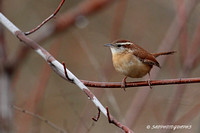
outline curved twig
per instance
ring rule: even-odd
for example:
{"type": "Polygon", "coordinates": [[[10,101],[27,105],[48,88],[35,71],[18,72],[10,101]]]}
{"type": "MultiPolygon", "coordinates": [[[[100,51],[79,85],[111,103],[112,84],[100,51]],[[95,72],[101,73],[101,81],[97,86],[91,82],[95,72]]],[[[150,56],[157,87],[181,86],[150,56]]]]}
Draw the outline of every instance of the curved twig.
{"type": "Polygon", "coordinates": [[[62,0],[58,7],[54,12],[53,14],[52,14],[47,18],[40,24],[35,28],[29,31],[23,33],[26,35],[29,35],[36,31],[40,28],[51,19],[56,15],[65,1],[66,0],[62,0]]]}
{"type": "Polygon", "coordinates": [[[101,112],[99,108],[98,107],[98,112],[97,116],[92,118],[92,121],[93,119],[96,123],[100,117],[100,112],[101,112]]]}

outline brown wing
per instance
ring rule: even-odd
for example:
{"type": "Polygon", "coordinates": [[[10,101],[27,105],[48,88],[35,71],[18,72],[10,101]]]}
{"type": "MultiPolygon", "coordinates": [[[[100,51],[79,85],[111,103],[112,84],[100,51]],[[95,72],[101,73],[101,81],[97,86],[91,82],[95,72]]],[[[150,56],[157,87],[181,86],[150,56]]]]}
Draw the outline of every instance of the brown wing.
{"type": "Polygon", "coordinates": [[[131,44],[133,45],[129,45],[129,48],[131,48],[133,52],[133,56],[134,55],[140,59],[138,60],[140,60],[146,64],[154,66],[152,65],[154,65],[160,68],[160,66],[155,57],[151,54],[141,47],[135,44],[131,44]]]}

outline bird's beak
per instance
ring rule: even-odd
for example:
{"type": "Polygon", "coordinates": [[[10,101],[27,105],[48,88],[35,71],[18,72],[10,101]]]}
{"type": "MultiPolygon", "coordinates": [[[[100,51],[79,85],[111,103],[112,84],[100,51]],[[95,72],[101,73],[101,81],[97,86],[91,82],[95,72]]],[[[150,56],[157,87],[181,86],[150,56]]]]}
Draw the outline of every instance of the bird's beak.
{"type": "Polygon", "coordinates": [[[108,47],[115,46],[113,44],[104,44],[104,46],[108,47]]]}

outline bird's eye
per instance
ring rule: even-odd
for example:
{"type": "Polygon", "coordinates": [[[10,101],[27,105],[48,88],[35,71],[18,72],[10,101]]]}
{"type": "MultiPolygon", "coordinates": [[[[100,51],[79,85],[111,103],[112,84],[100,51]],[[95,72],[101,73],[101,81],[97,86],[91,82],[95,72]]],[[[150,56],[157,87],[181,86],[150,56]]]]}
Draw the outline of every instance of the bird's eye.
{"type": "Polygon", "coordinates": [[[117,47],[121,47],[123,45],[118,44],[117,47]]]}

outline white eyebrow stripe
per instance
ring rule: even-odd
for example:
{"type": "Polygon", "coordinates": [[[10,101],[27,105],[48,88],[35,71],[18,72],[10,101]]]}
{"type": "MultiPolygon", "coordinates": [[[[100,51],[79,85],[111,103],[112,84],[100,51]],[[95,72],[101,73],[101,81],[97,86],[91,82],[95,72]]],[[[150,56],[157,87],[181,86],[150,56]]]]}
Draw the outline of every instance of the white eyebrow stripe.
{"type": "Polygon", "coordinates": [[[126,45],[131,45],[133,43],[129,42],[123,42],[121,43],[117,43],[115,44],[126,45]]]}

